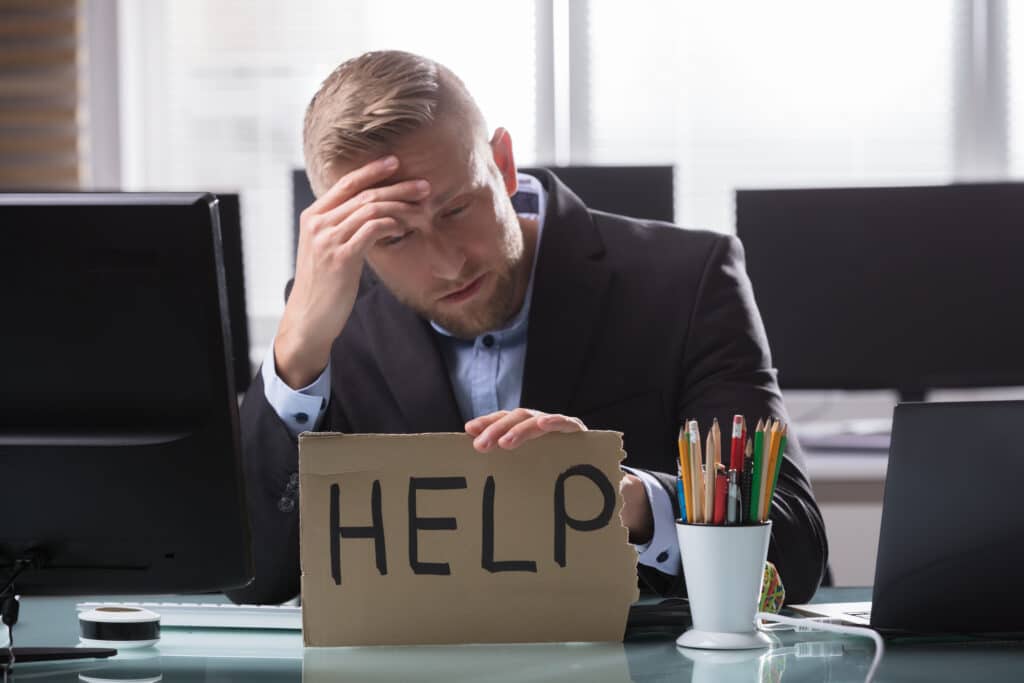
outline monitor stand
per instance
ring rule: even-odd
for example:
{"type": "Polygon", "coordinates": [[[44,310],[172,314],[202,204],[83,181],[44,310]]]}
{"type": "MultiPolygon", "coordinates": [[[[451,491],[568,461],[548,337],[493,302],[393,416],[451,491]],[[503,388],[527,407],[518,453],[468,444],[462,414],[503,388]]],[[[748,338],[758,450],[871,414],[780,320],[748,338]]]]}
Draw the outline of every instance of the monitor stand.
{"type": "Polygon", "coordinates": [[[916,402],[923,402],[926,400],[927,390],[922,388],[900,388],[898,391],[899,403],[916,402]]]}

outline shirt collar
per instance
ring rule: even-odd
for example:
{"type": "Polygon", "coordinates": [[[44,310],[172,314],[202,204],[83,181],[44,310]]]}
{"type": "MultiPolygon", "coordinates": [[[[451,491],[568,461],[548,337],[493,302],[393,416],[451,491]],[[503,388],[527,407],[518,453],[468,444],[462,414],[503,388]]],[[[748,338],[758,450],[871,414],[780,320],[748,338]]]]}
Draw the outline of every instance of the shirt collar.
{"type": "MultiPolygon", "coordinates": [[[[478,338],[487,335],[495,336],[500,340],[518,337],[525,334],[533,290],[535,272],[546,212],[547,193],[537,178],[520,172],[517,176],[518,182],[518,190],[511,198],[514,209],[520,217],[536,220],[538,225],[537,237],[529,281],[521,308],[504,327],[481,334],[478,338]]],[[[434,330],[442,335],[457,339],[452,333],[433,321],[429,321],[434,330]]]]}

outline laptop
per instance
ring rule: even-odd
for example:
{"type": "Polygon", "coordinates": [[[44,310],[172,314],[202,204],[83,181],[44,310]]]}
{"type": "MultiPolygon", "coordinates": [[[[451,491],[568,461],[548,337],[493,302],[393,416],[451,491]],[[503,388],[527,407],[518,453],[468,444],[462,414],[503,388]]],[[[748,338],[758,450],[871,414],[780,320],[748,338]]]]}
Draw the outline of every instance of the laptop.
{"type": "Polygon", "coordinates": [[[802,614],[827,617],[880,630],[925,633],[1003,633],[1024,631],[1024,592],[1020,578],[1024,575],[1024,495],[1024,400],[944,403],[903,403],[895,408],[872,600],[868,603],[827,603],[789,606],[802,614]]]}

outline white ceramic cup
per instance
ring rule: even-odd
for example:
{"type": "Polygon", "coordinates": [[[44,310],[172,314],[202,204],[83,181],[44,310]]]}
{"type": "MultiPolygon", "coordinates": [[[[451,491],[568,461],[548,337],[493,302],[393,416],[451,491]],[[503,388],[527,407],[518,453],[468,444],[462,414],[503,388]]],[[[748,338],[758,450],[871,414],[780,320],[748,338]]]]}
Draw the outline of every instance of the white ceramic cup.
{"type": "Polygon", "coordinates": [[[693,626],[677,639],[678,646],[703,649],[752,649],[769,647],[773,642],[767,635],[759,631],[755,622],[771,530],[771,521],[762,524],[743,526],[722,526],[680,523],[676,525],[693,626]]]}

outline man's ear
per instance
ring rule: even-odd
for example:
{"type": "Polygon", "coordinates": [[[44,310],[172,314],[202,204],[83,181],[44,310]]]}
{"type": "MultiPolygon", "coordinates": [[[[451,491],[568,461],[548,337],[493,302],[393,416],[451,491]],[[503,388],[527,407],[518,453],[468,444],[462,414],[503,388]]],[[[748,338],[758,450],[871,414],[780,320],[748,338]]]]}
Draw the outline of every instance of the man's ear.
{"type": "Polygon", "coordinates": [[[493,158],[504,180],[505,187],[509,197],[518,191],[517,169],[514,158],[510,134],[506,129],[498,127],[495,132],[490,142],[493,158]]]}

